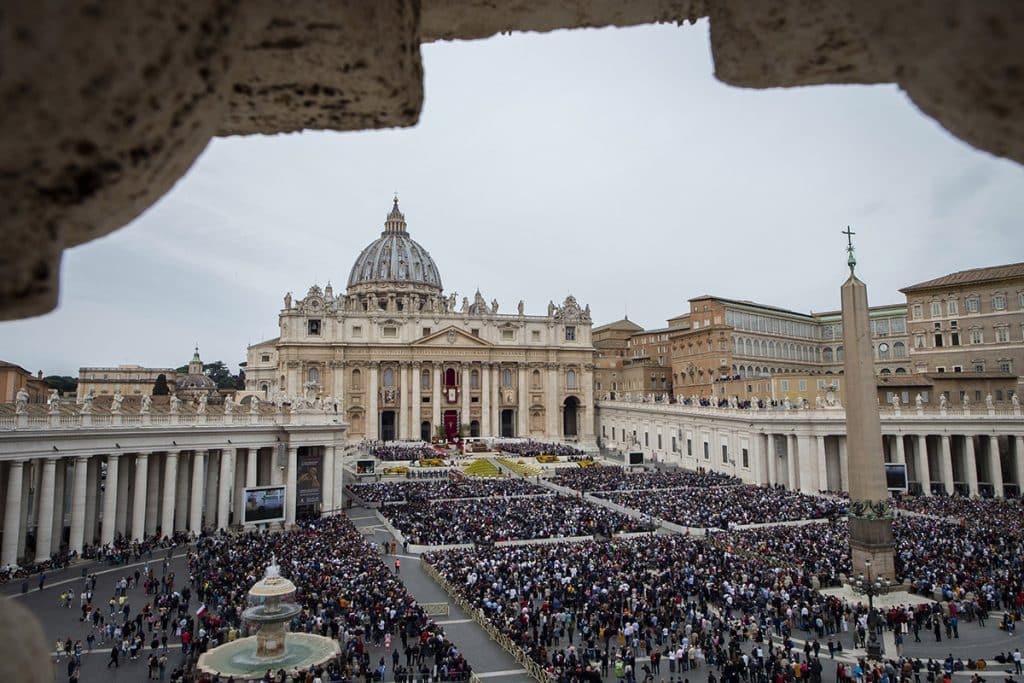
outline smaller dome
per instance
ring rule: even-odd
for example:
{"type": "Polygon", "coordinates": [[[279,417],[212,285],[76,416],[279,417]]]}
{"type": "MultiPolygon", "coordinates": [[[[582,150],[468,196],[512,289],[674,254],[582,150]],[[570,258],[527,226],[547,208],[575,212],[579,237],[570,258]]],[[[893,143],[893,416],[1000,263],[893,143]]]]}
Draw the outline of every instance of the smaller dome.
{"type": "Polygon", "coordinates": [[[176,388],[179,390],[217,390],[216,383],[211,379],[205,375],[189,374],[179,375],[176,380],[176,388]]]}

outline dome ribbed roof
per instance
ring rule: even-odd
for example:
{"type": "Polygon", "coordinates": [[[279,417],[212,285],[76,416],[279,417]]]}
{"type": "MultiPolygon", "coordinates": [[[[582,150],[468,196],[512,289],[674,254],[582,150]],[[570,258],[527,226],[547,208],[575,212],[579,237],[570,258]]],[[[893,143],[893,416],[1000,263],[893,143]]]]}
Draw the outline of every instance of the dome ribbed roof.
{"type": "Polygon", "coordinates": [[[348,287],[364,284],[377,284],[402,283],[424,285],[442,291],[442,284],[438,269],[429,252],[408,235],[404,216],[399,210],[397,197],[387,218],[384,231],[379,238],[366,247],[355,261],[348,280],[348,287]]]}

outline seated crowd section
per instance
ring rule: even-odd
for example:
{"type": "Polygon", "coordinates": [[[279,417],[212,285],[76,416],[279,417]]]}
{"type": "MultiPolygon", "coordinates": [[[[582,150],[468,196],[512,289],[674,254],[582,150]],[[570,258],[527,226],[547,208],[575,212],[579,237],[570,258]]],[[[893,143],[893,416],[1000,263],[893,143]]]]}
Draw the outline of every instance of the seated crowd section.
{"type": "Polygon", "coordinates": [[[350,485],[348,489],[357,497],[366,503],[376,503],[388,501],[407,501],[514,496],[547,494],[551,492],[525,479],[499,478],[479,478],[460,477],[418,481],[362,483],[350,485]]]}

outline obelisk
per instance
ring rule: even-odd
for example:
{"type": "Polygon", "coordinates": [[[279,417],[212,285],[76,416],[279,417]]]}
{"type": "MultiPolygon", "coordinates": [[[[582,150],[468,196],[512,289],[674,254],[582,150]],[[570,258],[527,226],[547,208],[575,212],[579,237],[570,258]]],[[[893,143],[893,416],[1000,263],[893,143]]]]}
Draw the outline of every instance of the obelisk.
{"type": "Polygon", "coordinates": [[[845,350],[844,370],[846,386],[846,429],[850,502],[849,521],[849,535],[854,577],[862,573],[876,579],[886,578],[895,581],[892,511],[888,502],[873,353],[866,286],[854,274],[856,262],[852,240],[853,232],[847,227],[849,277],[841,288],[843,339],[845,350]]]}

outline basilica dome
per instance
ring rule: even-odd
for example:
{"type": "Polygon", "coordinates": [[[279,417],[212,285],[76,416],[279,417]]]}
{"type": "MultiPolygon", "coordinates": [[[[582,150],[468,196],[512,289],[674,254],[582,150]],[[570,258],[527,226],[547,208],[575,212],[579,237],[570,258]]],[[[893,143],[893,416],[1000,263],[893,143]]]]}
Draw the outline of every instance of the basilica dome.
{"type": "Polygon", "coordinates": [[[441,292],[442,284],[437,266],[427,250],[409,236],[404,216],[399,209],[396,197],[393,207],[386,220],[385,228],[380,237],[365,248],[356,260],[348,280],[349,289],[361,285],[382,286],[401,284],[428,288],[441,292]]]}

